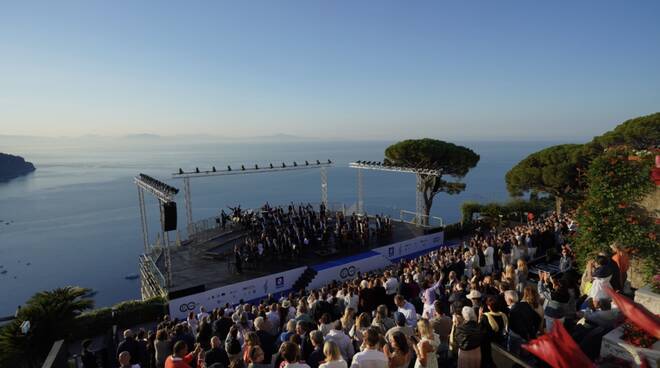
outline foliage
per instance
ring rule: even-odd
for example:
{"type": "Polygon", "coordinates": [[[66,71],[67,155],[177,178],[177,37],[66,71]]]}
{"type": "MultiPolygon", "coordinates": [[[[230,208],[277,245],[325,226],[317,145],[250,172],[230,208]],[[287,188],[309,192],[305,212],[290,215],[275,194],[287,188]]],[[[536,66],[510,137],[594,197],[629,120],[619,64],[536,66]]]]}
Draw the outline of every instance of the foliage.
{"type": "Polygon", "coordinates": [[[138,300],[121,302],[112,307],[107,307],[93,310],[82,314],[73,320],[73,326],[70,330],[69,339],[80,339],[102,334],[112,327],[115,322],[121,328],[128,328],[142,323],[160,320],[167,312],[167,303],[165,299],[157,297],[143,301],[138,300]],[[115,317],[113,320],[113,309],[115,313],[115,317]]]}
{"type": "Polygon", "coordinates": [[[66,336],[66,332],[70,327],[73,320],[83,311],[92,307],[94,302],[89,298],[90,289],[69,286],[35,294],[17,313],[17,318],[0,331],[0,366],[33,367],[39,367],[48,353],[53,342],[66,336]],[[31,326],[27,334],[21,333],[21,324],[28,320],[31,326]]]}
{"type": "Polygon", "coordinates": [[[471,221],[474,213],[479,213],[484,217],[495,219],[502,215],[503,219],[512,220],[520,220],[521,216],[526,212],[531,212],[537,216],[552,209],[552,198],[541,198],[529,201],[518,199],[503,203],[492,202],[484,204],[468,201],[463,203],[461,207],[462,219],[463,223],[471,221]]]}
{"type": "Polygon", "coordinates": [[[593,139],[591,145],[600,152],[607,147],[618,146],[624,145],[633,149],[642,150],[651,148],[660,142],[660,113],[655,113],[650,115],[630,119],[618,125],[615,129],[593,139]]]}
{"type": "Polygon", "coordinates": [[[509,193],[514,196],[521,196],[527,191],[548,193],[555,197],[556,201],[557,211],[561,212],[562,202],[568,199],[573,200],[578,199],[581,195],[584,184],[581,179],[581,172],[586,165],[587,159],[583,146],[576,144],[565,144],[550,147],[534,153],[530,155],[515,166],[506,174],[506,182],[509,193]]]}
{"type": "Polygon", "coordinates": [[[421,175],[422,181],[421,188],[417,189],[423,192],[425,205],[424,214],[429,215],[434,196],[440,192],[455,194],[462,192],[465,188],[465,184],[455,180],[450,181],[447,177],[455,179],[461,179],[473,168],[477,165],[480,158],[478,154],[466,147],[439,140],[426,138],[422,139],[401,141],[390,146],[386,149],[384,162],[392,165],[438,169],[443,175],[437,176],[421,175]]]}
{"type": "Polygon", "coordinates": [[[445,240],[460,238],[467,236],[473,233],[476,228],[476,222],[459,222],[457,223],[449,224],[444,227],[444,236],[445,240]]]}
{"type": "Polygon", "coordinates": [[[639,205],[639,201],[656,188],[650,177],[650,173],[653,166],[653,154],[647,152],[635,153],[627,147],[615,147],[609,149],[591,163],[587,176],[589,184],[586,198],[579,208],[577,218],[579,225],[576,241],[578,257],[582,264],[588,259],[600,251],[608,251],[611,244],[617,242],[631,250],[635,256],[643,261],[645,275],[649,278],[656,274],[660,260],[656,238],[658,226],[646,210],[639,205]]]}
{"type": "Polygon", "coordinates": [[[637,347],[645,348],[649,348],[653,346],[657,340],[656,338],[650,335],[645,331],[637,326],[636,324],[629,320],[625,320],[627,321],[623,325],[623,333],[621,339],[637,347]]]}
{"type": "Polygon", "coordinates": [[[17,319],[0,329],[0,366],[39,367],[54,342],[60,339],[76,340],[105,334],[115,322],[119,328],[127,328],[140,324],[159,320],[167,311],[167,301],[163,298],[154,298],[143,301],[125,301],[110,307],[100,308],[83,312],[93,306],[92,300],[88,298],[91,289],[76,287],[68,287],[35,294],[21,309],[17,319]],[[20,324],[26,320],[31,322],[31,330],[26,336],[20,332],[20,324]]]}

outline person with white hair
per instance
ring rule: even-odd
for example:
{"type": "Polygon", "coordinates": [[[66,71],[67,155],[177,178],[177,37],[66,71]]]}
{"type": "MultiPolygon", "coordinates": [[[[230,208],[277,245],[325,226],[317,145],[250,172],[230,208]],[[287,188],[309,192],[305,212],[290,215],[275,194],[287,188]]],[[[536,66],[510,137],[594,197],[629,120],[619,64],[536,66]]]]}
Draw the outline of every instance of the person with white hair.
{"type": "Polygon", "coordinates": [[[481,351],[482,333],[477,322],[477,317],[473,308],[468,306],[464,306],[461,311],[464,322],[460,323],[458,319],[454,319],[454,323],[456,331],[456,341],[459,348],[457,368],[480,368],[481,364],[481,351]]]}

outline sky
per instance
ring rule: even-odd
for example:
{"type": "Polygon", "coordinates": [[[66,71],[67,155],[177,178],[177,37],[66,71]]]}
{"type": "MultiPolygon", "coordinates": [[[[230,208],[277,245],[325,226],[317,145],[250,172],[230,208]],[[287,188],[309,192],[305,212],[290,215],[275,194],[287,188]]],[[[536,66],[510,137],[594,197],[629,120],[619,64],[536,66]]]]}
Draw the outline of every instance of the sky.
{"type": "Polygon", "coordinates": [[[585,139],[605,132],[628,118],[660,111],[660,1],[507,1],[314,1],[84,1],[7,1],[0,3],[0,134],[45,136],[116,135],[147,133],[166,135],[196,134],[238,137],[286,134],[308,137],[387,139],[426,137],[462,139],[585,139]]]}

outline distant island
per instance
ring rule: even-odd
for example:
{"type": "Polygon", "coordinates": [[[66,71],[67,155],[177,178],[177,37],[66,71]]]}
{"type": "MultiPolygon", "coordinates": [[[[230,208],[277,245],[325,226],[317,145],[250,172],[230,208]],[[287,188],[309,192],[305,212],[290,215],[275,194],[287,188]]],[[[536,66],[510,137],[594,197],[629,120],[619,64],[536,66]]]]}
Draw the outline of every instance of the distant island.
{"type": "Polygon", "coordinates": [[[36,170],[35,166],[31,163],[26,161],[23,157],[8,154],[0,153],[0,181],[4,181],[8,180],[24,175],[28,174],[36,170]]]}

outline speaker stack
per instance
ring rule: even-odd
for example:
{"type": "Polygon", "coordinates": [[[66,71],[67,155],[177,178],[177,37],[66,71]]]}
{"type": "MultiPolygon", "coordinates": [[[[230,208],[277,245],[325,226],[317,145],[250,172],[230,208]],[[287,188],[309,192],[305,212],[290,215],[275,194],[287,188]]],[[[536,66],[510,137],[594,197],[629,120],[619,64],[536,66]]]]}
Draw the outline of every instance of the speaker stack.
{"type": "Polygon", "coordinates": [[[161,223],[164,231],[172,231],[177,229],[177,211],[176,202],[165,202],[160,205],[162,206],[161,211],[161,223]]]}

